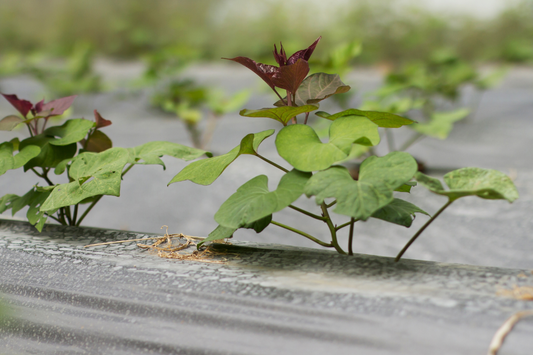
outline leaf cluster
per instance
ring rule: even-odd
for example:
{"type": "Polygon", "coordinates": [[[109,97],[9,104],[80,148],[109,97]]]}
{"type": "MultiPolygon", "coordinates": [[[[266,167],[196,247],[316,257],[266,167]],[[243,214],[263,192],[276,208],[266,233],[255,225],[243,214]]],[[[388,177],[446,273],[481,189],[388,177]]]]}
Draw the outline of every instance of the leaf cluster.
{"type": "Polygon", "coordinates": [[[22,168],[26,171],[31,171],[44,180],[44,186],[34,185],[25,195],[6,194],[0,200],[0,214],[10,209],[13,215],[23,208],[28,207],[27,215],[28,221],[41,231],[48,218],[67,225],[79,225],[95,205],[104,195],[119,196],[122,178],[134,165],[145,164],[156,164],[165,167],[161,157],[165,155],[185,160],[195,159],[208,152],[169,142],[151,142],[132,148],[113,147],[111,140],[101,129],[112,124],[94,110],[94,121],[81,118],[66,120],[63,124],[45,128],[50,117],[63,114],[71,105],[75,97],[62,98],[48,103],[40,102],[35,105],[14,95],[3,95],[17,109],[22,117],[10,115],[0,121],[0,130],[12,130],[19,124],[27,126],[30,136],[20,142],[17,138],[0,144],[0,176],[10,170],[22,168]],[[57,176],[63,175],[66,183],[53,182],[57,176]],[[88,205],[82,213],[79,207],[83,205],[88,205]]]}
{"type": "MultiPolygon", "coordinates": [[[[212,184],[231,163],[244,154],[255,156],[284,172],[275,190],[269,191],[267,175],[259,175],[246,182],[220,206],[214,217],[218,226],[204,242],[229,238],[239,229],[253,229],[259,233],[271,224],[292,231],[321,245],[345,253],[339,242],[338,231],[349,226],[348,253],[352,254],[354,223],[373,218],[407,227],[411,226],[416,214],[430,215],[415,205],[400,198],[398,194],[410,192],[417,182],[438,194],[449,196],[449,205],[459,197],[474,195],[487,199],[505,199],[511,202],[518,197],[514,184],[504,174],[490,170],[469,168],[450,173],[444,177],[451,190],[445,190],[438,180],[418,173],[418,164],[412,156],[404,152],[394,151],[382,157],[370,156],[363,161],[356,180],[342,163],[352,158],[363,147],[373,147],[380,142],[380,128],[390,129],[417,124],[412,120],[393,113],[351,108],[334,114],[318,111],[315,115],[331,122],[326,139],[320,139],[315,129],[306,123],[310,114],[318,110],[321,101],[335,95],[347,92],[350,88],[341,81],[339,75],[318,73],[303,77],[308,71],[308,61],[320,38],[307,48],[297,52],[288,58],[283,48],[278,52],[274,47],[274,56],[280,67],[266,65],[245,57],[237,57],[232,60],[245,66],[254,72],[272,89],[279,99],[273,107],[252,110],[244,109],[239,114],[252,118],[269,118],[281,124],[282,128],[275,134],[275,143],[278,154],[291,168],[286,168],[261,155],[258,150],[261,143],[276,133],[273,129],[246,135],[235,148],[223,155],[190,163],[171,180],[170,184],[187,180],[203,185],[212,184]],[[285,225],[274,220],[274,213],[283,213],[288,208],[325,223],[330,233],[331,241],[324,241],[292,226],[285,225]],[[308,211],[294,205],[304,195],[315,200],[319,213],[308,211]],[[338,225],[334,223],[330,211],[349,218],[349,222],[338,225]],[[275,88],[286,90],[286,96],[282,97],[275,88]],[[303,122],[299,115],[305,115],[303,122]]],[[[459,115],[447,115],[441,121],[454,122],[459,115]]],[[[428,223],[438,215],[440,210],[428,223]]]]}

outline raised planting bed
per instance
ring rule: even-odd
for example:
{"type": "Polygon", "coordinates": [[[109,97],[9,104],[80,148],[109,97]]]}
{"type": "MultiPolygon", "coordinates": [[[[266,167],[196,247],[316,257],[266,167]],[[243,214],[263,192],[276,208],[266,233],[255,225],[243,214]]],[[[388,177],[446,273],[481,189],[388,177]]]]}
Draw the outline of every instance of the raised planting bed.
{"type": "MultiPolygon", "coordinates": [[[[198,260],[163,259],[153,252],[138,247],[134,242],[85,247],[89,244],[151,237],[155,235],[113,230],[46,225],[41,234],[25,222],[1,220],[0,227],[1,304],[8,308],[0,330],[1,354],[143,354],[147,353],[174,354],[485,354],[495,332],[506,319],[516,312],[533,309],[533,302],[519,299],[517,290],[527,291],[533,284],[532,270],[474,266],[402,259],[398,264],[392,258],[367,255],[343,256],[331,251],[239,242],[233,245],[219,244],[198,260]]],[[[524,318],[511,333],[498,354],[530,354],[533,318],[524,318]]]]}

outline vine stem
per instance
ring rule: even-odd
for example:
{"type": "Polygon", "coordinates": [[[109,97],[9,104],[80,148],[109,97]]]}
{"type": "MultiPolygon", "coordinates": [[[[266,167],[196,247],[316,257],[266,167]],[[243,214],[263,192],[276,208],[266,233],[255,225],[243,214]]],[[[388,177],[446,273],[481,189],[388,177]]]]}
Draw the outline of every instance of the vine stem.
{"type": "Polygon", "coordinates": [[[290,171],[273,162],[268,159],[257,153],[256,152],[256,156],[266,162],[285,172],[286,173],[290,171]]]}
{"type": "Polygon", "coordinates": [[[395,147],[394,138],[393,132],[389,128],[385,128],[386,135],[387,139],[387,144],[389,151],[390,152],[391,152],[395,151],[395,147]]]}
{"type": "Polygon", "coordinates": [[[399,151],[404,151],[419,140],[423,138],[423,134],[419,133],[416,133],[400,147],[399,151]]]}
{"type": "Polygon", "coordinates": [[[352,255],[353,257],[353,236],[355,220],[353,217],[350,220],[349,241],[348,239],[348,255],[352,255]]]}
{"type": "Polygon", "coordinates": [[[322,217],[307,211],[297,207],[293,205],[289,205],[288,207],[297,211],[310,217],[319,220],[324,221],[327,219],[324,217],[322,217]]]}
{"type": "Polygon", "coordinates": [[[346,254],[343,249],[339,246],[337,239],[336,233],[336,229],[331,220],[326,204],[324,202],[321,204],[321,208],[323,213],[324,218],[326,219],[325,222],[329,228],[332,240],[331,243],[336,250],[341,254],[346,254]]]}
{"type": "Polygon", "coordinates": [[[202,140],[202,144],[203,150],[208,150],[215,130],[220,116],[211,111],[208,117],[206,130],[205,131],[202,140]]]}
{"type": "Polygon", "coordinates": [[[398,262],[410,246],[433,221],[449,206],[455,201],[450,199],[445,205],[444,205],[429,219],[415,234],[402,249],[396,257],[394,262],[398,262]]]}
{"type": "Polygon", "coordinates": [[[280,227],[288,230],[305,237],[318,244],[324,247],[333,247],[335,246],[331,243],[326,243],[304,232],[299,230],[283,224],[272,220],[271,223],[280,227]]]}

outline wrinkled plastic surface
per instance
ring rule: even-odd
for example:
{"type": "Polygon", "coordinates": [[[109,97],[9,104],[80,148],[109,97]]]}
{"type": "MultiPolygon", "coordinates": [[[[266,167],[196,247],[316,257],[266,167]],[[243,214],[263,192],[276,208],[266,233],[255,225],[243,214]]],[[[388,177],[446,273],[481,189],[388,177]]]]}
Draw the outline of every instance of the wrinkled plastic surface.
{"type": "MultiPolygon", "coordinates": [[[[89,243],[141,238],[149,235],[99,229],[49,226],[40,234],[26,223],[2,220],[0,224],[0,260],[2,301],[10,306],[10,315],[3,322],[0,332],[1,354],[240,354],[472,354],[484,352],[497,328],[515,311],[532,308],[533,304],[496,295],[500,289],[510,289],[515,285],[533,285],[533,275],[529,270],[505,269],[404,260],[396,265],[391,258],[361,255],[343,257],[333,252],[271,245],[217,245],[214,255],[202,262],[162,259],[153,253],[144,251],[131,242],[84,248],[89,243]]],[[[525,319],[515,329],[500,354],[526,354],[531,345],[533,321],[525,319]]]]}

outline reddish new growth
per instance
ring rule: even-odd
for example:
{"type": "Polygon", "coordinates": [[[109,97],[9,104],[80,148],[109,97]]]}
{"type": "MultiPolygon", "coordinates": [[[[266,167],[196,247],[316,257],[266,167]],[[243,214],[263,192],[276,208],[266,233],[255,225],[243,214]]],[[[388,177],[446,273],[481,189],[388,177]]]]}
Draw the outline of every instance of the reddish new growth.
{"type": "Polygon", "coordinates": [[[280,50],[279,54],[275,44],[273,53],[276,61],[279,65],[279,67],[256,62],[248,57],[222,58],[237,62],[247,67],[255,73],[272,88],[275,93],[283,100],[275,88],[277,87],[286,90],[288,100],[287,105],[291,106],[296,92],[300,85],[307,76],[309,72],[309,66],[308,61],[321,38],[320,36],[315,42],[305,49],[298,51],[288,58],[281,43],[280,44],[280,50]]]}

